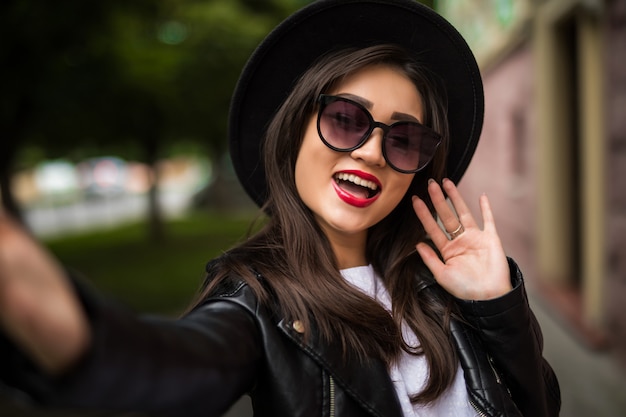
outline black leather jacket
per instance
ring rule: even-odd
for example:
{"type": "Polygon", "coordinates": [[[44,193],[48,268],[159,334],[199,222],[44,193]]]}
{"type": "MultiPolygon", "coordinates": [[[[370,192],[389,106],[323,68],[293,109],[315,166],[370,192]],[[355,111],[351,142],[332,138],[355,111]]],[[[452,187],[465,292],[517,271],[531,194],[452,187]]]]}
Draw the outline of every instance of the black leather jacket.
{"type": "MultiPolygon", "coordinates": [[[[336,346],[321,342],[313,330],[305,339],[298,324],[275,317],[259,304],[251,289],[244,282],[232,281],[181,320],[140,318],[80,291],[93,325],[94,347],[71,372],[59,379],[47,379],[0,334],[0,379],[15,392],[44,404],[75,408],[82,407],[142,412],[174,416],[197,417],[220,416],[242,395],[247,393],[251,396],[256,416],[287,417],[319,417],[360,416],[401,417],[402,413],[385,365],[377,360],[364,363],[345,362],[336,346]]],[[[451,326],[465,377],[470,401],[480,416],[557,416],[561,404],[557,378],[541,355],[542,339],[539,327],[529,308],[521,275],[515,264],[511,262],[514,290],[497,300],[475,302],[458,300],[466,323],[454,321],[451,326]]]]}

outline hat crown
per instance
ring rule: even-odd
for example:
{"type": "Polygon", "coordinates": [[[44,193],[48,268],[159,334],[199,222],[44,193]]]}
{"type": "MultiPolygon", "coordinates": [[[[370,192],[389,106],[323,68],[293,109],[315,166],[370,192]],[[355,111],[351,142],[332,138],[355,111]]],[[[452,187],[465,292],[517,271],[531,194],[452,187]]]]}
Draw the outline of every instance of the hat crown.
{"type": "Polygon", "coordinates": [[[475,151],[482,127],[484,110],[483,86],[477,63],[467,43],[454,27],[434,11],[414,0],[318,0],[292,14],[274,29],[254,51],[243,70],[233,95],[229,118],[229,143],[231,156],[236,173],[248,195],[259,205],[263,204],[267,195],[267,186],[262,162],[261,145],[268,124],[299,78],[320,57],[333,50],[385,44],[397,44],[412,52],[419,61],[442,80],[447,96],[450,139],[447,161],[447,176],[457,183],[461,179],[475,151]]]}

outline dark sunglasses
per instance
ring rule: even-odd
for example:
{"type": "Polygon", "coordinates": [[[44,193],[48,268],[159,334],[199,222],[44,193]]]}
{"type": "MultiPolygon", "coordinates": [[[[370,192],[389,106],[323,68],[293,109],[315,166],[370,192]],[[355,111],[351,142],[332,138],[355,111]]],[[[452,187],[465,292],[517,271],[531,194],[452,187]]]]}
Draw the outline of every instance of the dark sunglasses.
{"type": "Polygon", "coordinates": [[[331,149],[341,152],[349,152],[359,148],[368,140],[374,129],[378,127],[383,130],[382,153],[385,160],[394,170],[403,173],[414,173],[420,171],[431,161],[441,141],[441,136],[431,129],[417,122],[411,121],[401,121],[388,125],[374,120],[371,114],[362,104],[346,98],[321,94],[319,98],[319,109],[317,123],[318,132],[322,141],[331,149]]]}

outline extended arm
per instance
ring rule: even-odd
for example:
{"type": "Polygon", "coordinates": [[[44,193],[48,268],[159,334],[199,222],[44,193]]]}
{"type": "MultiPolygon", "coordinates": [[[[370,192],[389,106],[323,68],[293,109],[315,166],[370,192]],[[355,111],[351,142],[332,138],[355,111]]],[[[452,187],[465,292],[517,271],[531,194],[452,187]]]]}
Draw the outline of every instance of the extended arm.
{"type": "Polygon", "coordinates": [[[141,318],[116,305],[90,293],[81,285],[74,286],[53,258],[16,226],[0,220],[0,315],[2,326],[0,333],[0,382],[42,404],[63,407],[148,412],[173,416],[219,416],[252,386],[262,349],[253,312],[240,303],[230,300],[208,300],[181,320],[141,318]]]}

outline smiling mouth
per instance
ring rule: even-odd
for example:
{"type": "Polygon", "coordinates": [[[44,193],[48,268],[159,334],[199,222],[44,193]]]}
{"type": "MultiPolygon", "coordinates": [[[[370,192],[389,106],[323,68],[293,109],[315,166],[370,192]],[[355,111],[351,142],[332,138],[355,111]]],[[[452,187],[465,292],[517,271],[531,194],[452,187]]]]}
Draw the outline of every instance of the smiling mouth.
{"type": "Polygon", "coordinates": [[[368,199],[372,198],[380,192],[380,188],[375,182],[363,179],[356,175],[343,172],[339,172],[334,176],[334,180],[341,189],[357,198],[368,199]]]}

